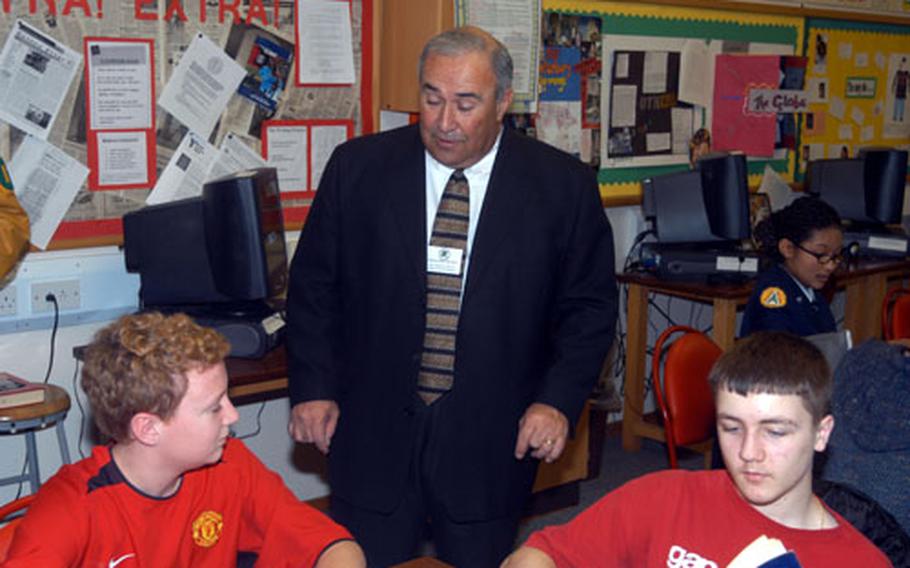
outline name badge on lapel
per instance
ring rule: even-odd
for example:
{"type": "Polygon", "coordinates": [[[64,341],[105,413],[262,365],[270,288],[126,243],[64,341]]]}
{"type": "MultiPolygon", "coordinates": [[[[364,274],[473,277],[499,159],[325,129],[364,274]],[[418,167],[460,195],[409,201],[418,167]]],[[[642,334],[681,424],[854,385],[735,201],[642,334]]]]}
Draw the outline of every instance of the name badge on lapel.
{"type": "Polygon", "coordinates": [[[459,248],[434,246],[429,244],[427,254],[427,271],[429,272],[450,275],[458,275],[461,273],[464,250],[459,248]]]}

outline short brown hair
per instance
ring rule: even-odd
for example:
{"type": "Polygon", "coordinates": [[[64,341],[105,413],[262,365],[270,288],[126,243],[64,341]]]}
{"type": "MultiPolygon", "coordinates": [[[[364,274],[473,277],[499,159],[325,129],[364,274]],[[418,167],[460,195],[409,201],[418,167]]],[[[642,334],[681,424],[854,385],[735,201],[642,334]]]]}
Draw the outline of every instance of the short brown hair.
{"type": "Polygon", "coordinates": [[[743,396],[762,393],[782,395],[798,395],[816,424],[829,413],[833,382],[830,368],[824,356],[818,348],[807,340],[789,333],[777,331],[760,331],[739,341],[716,362],[709,375],[708,379],[715,396],[721,388],[743,396]]]}
{"type": "Polygon", "coordinates": [[[167,420],[176,409],[187,388],[185,373],[190,370],[207,368],[222,361],[229,352],[229,342],[215,330],[200,326],[184,314],[166,315],[154,312],[123,316],[112,324],[98,331],[85,353],[85,363],[82,373],[82,387],[89,399],[97,427],[103,435],[117,442],[129,440],[129,425],[133,416],[140,412],[149,412],[167,420]]]}

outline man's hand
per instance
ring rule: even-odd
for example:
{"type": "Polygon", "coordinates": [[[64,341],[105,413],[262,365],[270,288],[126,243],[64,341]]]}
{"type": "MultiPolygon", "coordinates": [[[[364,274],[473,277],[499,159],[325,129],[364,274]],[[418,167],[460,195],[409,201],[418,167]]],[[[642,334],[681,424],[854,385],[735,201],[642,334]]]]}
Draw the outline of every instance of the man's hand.
{"type": "Polygon", "coordinates": [[[555,562],[545,553],[537,549],[525,546],[520,548],[513,553],[501,564],[500,568],[556,568],[555,562]]]}
{"type": "Polygon", "coordinates": [[[307,443],[313,443],[322,453],[327,454],[329,450],[331,439],[334,434],[340,414],[339,408],[336,402],[332,400],[314,400],[296,404],[292,409],[288,427],[289,434],[296,442],[307,443]]]}
{"type": "Polygon", "coordinates": [[[568,421],[565,415],[557,409],[549,405],[541,403],[533,403],[528,407],[519,423],[519,431],[515,448],[515,459],[523,459],[530,448],[532,457],[543,460],[550,463],[558,459],[564,450],[568,434],[568,421]]]}

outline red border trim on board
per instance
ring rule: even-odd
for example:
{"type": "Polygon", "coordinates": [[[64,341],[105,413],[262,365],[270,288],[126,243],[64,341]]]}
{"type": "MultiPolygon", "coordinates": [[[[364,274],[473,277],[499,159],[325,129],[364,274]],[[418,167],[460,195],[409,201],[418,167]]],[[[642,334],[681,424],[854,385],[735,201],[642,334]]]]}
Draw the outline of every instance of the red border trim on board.
{"type": "Polygon", "coordinates": [[[88,189],[99,191],[131,189],[145,189],[153,187],[156,181],[157,171],[156,112],[155,79],[155,61],[154,40],[149,38],[127,38],[91,36],[83,38],[84,74],[84,86],[85,120],[87,151],[87,159],[89,168],[88,189]],[[89,43],[109,43],[124,43],[147,44],[149,54],[151,123],[150,129],[91,129],[91,91],[89,43]],[[141,183],[129,184],[101,185],[99,178],[99,158],[97,136],[104,132],[145,132],[146,146],[147,181],[141,183]]]}
{"type": "Polygon", "coordinates": [[[60,224],[52,237],[51,242],[61,239],[74,239],[122,235],[122,221],[119,217],[110,219],[89,220],[81,221],[65,221],[60,224]]]}
{"type": "Polygon", "coordinates": [[[350,119],[298,119],[296,120],[271,120],[263,121],[260,135],[262,142],[261,150],[264,159],[268,162],[268,133],[270,128],[277,127],[307,127],[307,186],[306,190],[294,189],[281,191],[281,196],[285,198],[304,198],[313,197],[316,191],[312,177],[312,132],[314,127],[325,126],[346,126],[347,141],[354,137],[354,121],[350,119]]]}
{"type": "Polygon", "coordinates": [[[292,223],[304,223],[308,215],[310,207],[308,204],[304,206],[292,207],[283,207],[283,215],[285,224],[292,223]]]}

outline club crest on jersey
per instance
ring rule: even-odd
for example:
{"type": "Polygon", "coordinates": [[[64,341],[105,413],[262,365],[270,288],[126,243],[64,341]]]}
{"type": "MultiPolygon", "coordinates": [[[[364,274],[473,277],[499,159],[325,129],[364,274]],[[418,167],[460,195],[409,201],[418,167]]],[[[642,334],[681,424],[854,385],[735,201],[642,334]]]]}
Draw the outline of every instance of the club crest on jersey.
{"type": "Polygon", "coordinates": [[[786,306],[787,302],[787,297],[785,292],[781,288],[772,286],[764,289],[760,295],[760,302],[763,307],[770,308],[782,308],[786,306]]]}
{"type": "Polygon", "coordinates": [[[208,548],[216,544],[221,537],[223,525],[223,518],[221,514],[213,511],[204,511],[193,521],[192,528],[193,541],[200,547],[208,548]]]}

